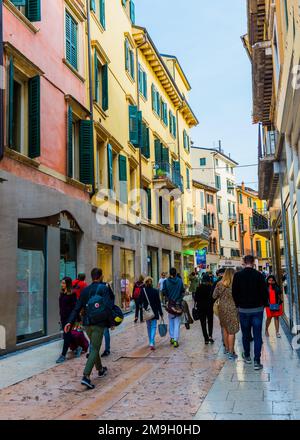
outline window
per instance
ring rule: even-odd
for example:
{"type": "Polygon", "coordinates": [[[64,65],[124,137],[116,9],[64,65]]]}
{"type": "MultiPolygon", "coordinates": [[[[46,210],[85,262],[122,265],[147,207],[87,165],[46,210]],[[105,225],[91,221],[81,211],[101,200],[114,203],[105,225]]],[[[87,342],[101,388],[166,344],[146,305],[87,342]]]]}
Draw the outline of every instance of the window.
{"type": "Polygon", "coordinates": [[[231,166],[231,174],[233,174],[234,170],[233,166],[232,168],[231,166]]]}
{"type": "Polygon", "coordinates": [[[221,221],[219,224],[219,235],[222,240],[223,238],[223,229],[221,221]]]}
{"type": "Polygon", "coordinates": [[[175,138],[177,137],[176,126],[176,118],[170,109],[169,114],[169,128],[171,135],[175,138]]]}
{"type": "Polygon", "coordinates": [[[237,241],[237,228],[238,227],[234,226],[234,240],[237,241]]]}
{"type": "Polygon", "coordinates": [[[233,195],[234,195],[234,183],[232,181],[228,180],[227,181],[227,193],[233,195]]]}
{"type": "Polygon", "coordinates": [[[72,67],[74,67],[77,71],[78,69],[78,24],[73,18],[70,13],[66,11],[65,23],[66,41],[66,59],[72,67]]]}
{"type": "Polygon", "coordinates": [[[187,133],[185,129],[184,128],[183,135],[183,141],[184,149],[189,152],[190,150],[190,138],[187,133]]]}
{"type": "Polygon", "coordinates": [[[152,108],[155,113],[160,117],[161,115],[161,97],[158,91],[154,85],[153,83],[151,88],[152,96],[152,108]]]}
{"type": "Polygon", "coordinates": [[[243,204],[243,196],[241,192],[239,194],[239,203],[242,204],[243,204]]]}
{"type": "Polygon", "coordinates": [[[219,197],[217,200],[217,207],[218,213],[221,213],[221,200],[219,197]]]}
{"type": "Polygon", "coordinates": [[[215,175],[215,184],[217,189],[220,190],[221,190],[221,176],[219,175],[215,175]]]}
{"type": "Polygon", "coordinates": [[[207,203],[209,204],[213,204],[214,202],[214,197],[211,195],[207,194],[207,203]]]}
{"type": "Polygon", "coordinates": [[[203,191],[200,191],[200,206],[203,210],[204,206],[204,195],[203,191]]]}
{"type": "Polygon", "coordinates": [[[233,236],[232,231],[233,233],[233,228],[234,227],[230,226],[230,240],[232,241],[233,240],[233,236]]]}
{"type": "Polygon", "coordinates": [[[142,121],[141,132],[141,144],[140,146],[143,156],[149,159],[150,157],[150,133],[149,128],[146,124],[146,123],[142,121]]]}
{"type": "Polygon", "coordinates": [[[29,21],[34,22],[41,21],[41,1],[39,0],[11,0],[12,3],[24,14],[29,21]]]}
{"type": "Polygon", "coordinates": [[[167,104],[161,97],[160,103],[161,109],[160,113],[161,117],[161,119],[166,126],[168,125],[168,115],[167,104]]]}
{"type": "Polygon", "coordinates": [[[135,68],[134,51],[128,39],[126,37],[125,42],[125,69],[133,80],[135,79],[135,68]]]}
{"type": "Polygon", "coordinates": [[[283,1],[284,5],[285,19],[286,24],[286,28],[288,29],[289,23],[288,7],[287,0],[285,0],[283,1]]]}
{"type": "Polygon", "coordinates": [[[28,78],[15,68],[12,57],[9,63],[8,84],[8,144],[10,148],[22,154],[27,155],[31,158],[35,158],[40,156],[40,77],[36,76],[32,78],[28,78]]]}
{"type": "Polygon", "coordinates": [[[132,145],[136,147],[138,147],[140,143],[141,139],[140,138],[142,119],[142,113],[138,110],[137,106],[131,106],[130,104],[129,109],[129,139],[132,145]]]}
{"type": "Polygon", "coordinates": [[[249,196],[247,200],[248,206],[250,208],[252,208],[252,200],[249,196]]]}
{"type": "Polygon", "coordinates": [[[206,166],[206,158],[200,158],[200,164],[201,168],[202,166],[206,166]]]}
{"type": "Polygon", "coordinates": [[[257,253],[257,257],[260,258],[262,257],[262,250],[261,241],[256,241],[256,247],[257,253]]]}
{"type": "Polygon", "coordinates": [[[211,215],[211,225],[214,230],[215,227],[215,215],[213,212],[211,215]]]}
{"type": "Polygon", "coordinates": [[[187,185],[187,189],[190,189],[190,169],[188,168],[186,168],[186,173],[187,185]]]}
{"type": "Polygon", "coordinates": [[[102,64],[99,59],[97,51],[95,49],[94,60],[94,100],[101,106],[104,111],[108,110],[108,64],[102,64]]]}
{"type": "Polygon", "coordinates": [[[257,210],[257,204],[258,203],[254,202],[253,207],[254,210],[257,210]]]}
{"type": "Polygon", "coordinates": [[[91,0],[91,10],[96,13],[103,28],[105,29],[106,25],[105,20],[105,0],[91,0]]]}
{"type": "Polygon", "coordinates": [[[219,160],[217,159],[215,159],[215,166],[218,167],[219,165],[219,160]]]}
{"type": "Polygon", "coordinates": [[[224,256],[224,249],[222,246],[220,249],[220,255],[223,256],[224,256]]]}
{"type": "Polygon", "coordinates": [[[144,98],[147,99],[147,75],[145,71],[143,69],[139,63],[138,77],[139,89],[139,91],[144,98]]]}
{"type": "Polygon", "coordinates": [[[229,166],[227,162],[226,165],[226,171],[229,172],[229,166]]]}
{"type": "Polygon", "coordinates": [[[135,5],[134,0],[130,0],[130,17],[132,24],[135,24],[135,5]]]}

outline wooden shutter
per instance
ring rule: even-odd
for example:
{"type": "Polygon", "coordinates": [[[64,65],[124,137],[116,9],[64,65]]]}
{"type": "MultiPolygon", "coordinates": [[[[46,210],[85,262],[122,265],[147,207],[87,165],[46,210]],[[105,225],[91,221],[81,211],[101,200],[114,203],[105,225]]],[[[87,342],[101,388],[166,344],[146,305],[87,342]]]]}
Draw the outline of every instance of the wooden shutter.
{"type": "Polygon", "coordinates": [[[169,110],[169,130],[172,135],[173,133],[173,120],[171,110],[169,110]]]}
{"type": "Polygon", "coordinates": [[[79,166],[80,172],[80,181],[85,184],[94,186],[94,161],[93,138],[93,121],[89,120],[80,120],[80,135],[79,139],[80,143],[80,149],[79,156],[80,162],[79,166]]]}
{"type": "Polygon", "coordinates": [[[149,159],[150,157],[150,132],[149,127],[146,127],[146,136],[145,143],[146,141],[145,152],[145,157],[149,159]]]}
{"type": "Polygon", "coordinates": [[[177,136],[177,129],[176,122],[176,118],[173,114],[173,134],[176,139],[177,136]]]}
{"type": "Polygon", "coordinates": [[[142,116],[142,112],[140,111],[138,111],[137,120],[138,118],[138,144],[136,146],[140,148],[142,148],[143,144],[143,127],[142,116]]]}
{"type": "Polygon", "coordinates": [[[35,76],[29,80],[28,85],[28,111],[29,127],[28,131],[29,155],[30,158],[35,158],[40,156],[40,76],[35,76]]]}
{"type": "Polygon", "coordinates": [[[151,87],[152,103],[152,110],[155,110],[156,108],[155,104],[156,94],[155,87],[153,83],[151,87]]]}
{"type": "Polygon", "coordinates": [[[95,0],[91,0],[90,3],[90,9],[94,12],[96,12],[96,5],[95,0]]]}
{"type": "Polygon", "coordinates": [[[66,42],[66,57],[67,61],[71,63],[71,16],[66,12],[65,22],[66,42]]]}
{"type": "Polygon", "coordinates": [[[13,60],[14,59],[10,58],[9,67],[9,107],[8,134],[8,143],[10,147],[13,147],[13,135],[14,117],[13,119],[14,111],[14,67],[13,60]]]}
{"type": "Polygon", "coordinates": [[[147,188],[146,190],[147,194],[147,198],[148,212],[148,220],[151,220],[152,218],[152,195],[151,188],[147,188]]]}
{"type": "Polygon", "coordinates": [[[107,153],[108,171],[108,188],[112,190],[113,188],[113,158],[112,147],[109,143],[107,146],[107,153]]]}
{"type": "Polygon", "coordinates": [[[104,29],[105,29],[106,25],[105,14],[105,0],[99,0],[100,2],[100,22],[104,29]]]}
{"type": "Polygon", "coordinates": [[[143,72],[143,82],[144,92],[144,96],[147,100],[148,98],[147,83],[147,76],[146,72],[143,72]]]}
{"type": "Polygon", "coordinates": [[[187,184],[187,189],[190,189],[190,172],[189,168],[186,168],[186,172],[187,184]]]}
{"type": "Polygon", "coordinates": [[[129,136],[130,141],[134,146],[138,146],[139,138],[139,132],[138,115],[138,111],[137,106],[129,106],[129,128],[130,138],[129,136]]]}
{"type": "Polygon", "coordinates": [[[11,0],[12,3],[16,6],[26,6],[27,1],[25,0],[11,0]]]}
{"type": "Polygon", "coordinates": [[[160,165],[162,161],[162,145],[158,139],[155,139],[155,162],[160,165]]]}
{"type": "Polygon", "coordinates": [[[127,160],[126,156],[122,155],[119,155],[119,173],[120,193],[120,199],[123,203],[127,203],[128,199],[127,194],[127,160]]]}
{"type": "Polygon", "coordinates": [[[99,90],[99,82],[98,65],[98,57],[97,52],[95,49],[94,58],[94,99],[97,103],[98,102],[99,90]]]}
{"type": "Polygon", "coordinates": [[[77,24],[71,17],[71,63],[73,67],[77,69],[78,67],[77,47],[77,24]]]}
{"type": "Polygon", "coordinates": [[[164,165],[165,167],[166,165],[166,169],[168,168],[169,160],[169,149],[165,147],[162,146],[162,161],[164,165]]]}
{"type": "Polygon", "coordinates": [[[125,51],[125,68],[128,72],[129,70],[129,44],[127,39],[125,39],[124,47],[125,51]]]}
{"type": "Polygon", "coordinates": [[[104,111],[108,110],[109,106],[108,91],[108,66],[106,63],[102,68],[102,108],[104,111]]]}
{"type": "Polygon", "coordinates": [[[135,4],[133,0],[130,0],[130,17],[132,24],[135,24],[135,4]]]}
{"type": "Polygon", "coordinates": [[[130,49],[129,53],[130,59],[130,74],[133,79],[135,78],[134,61],[134,54],[133,50],[130,49]]]}
{"type": "Polygon", "coordinates": [[[68,177],[72,178],[73,176],[73,114],[72,109],[69,105],[68,109],[67,118],[67,173],[68,177]]]}
{"type": "Polygon", "coordinates": [[[25,14],[28,19],[32,22],[42,21],[41,20],[41,1],[39,0],[27,0],[26,5],[26,10],[25,14]]]}

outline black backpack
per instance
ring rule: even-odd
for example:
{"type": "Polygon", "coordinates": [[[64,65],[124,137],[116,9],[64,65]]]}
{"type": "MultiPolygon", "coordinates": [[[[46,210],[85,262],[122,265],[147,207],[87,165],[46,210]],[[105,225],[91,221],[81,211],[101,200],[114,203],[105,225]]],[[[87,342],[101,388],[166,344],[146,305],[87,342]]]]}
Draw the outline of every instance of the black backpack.
{"type": "Polygon", "coordinates": [[[88,301],[86,305],[86,315],[89,325],[96,325],[104,322],[108,320],[110,314],[113,306],[113,302],[111,298],[110,291],[109,287],[105,284],[100,284],[95,291],[90,293],[88,301]]]}

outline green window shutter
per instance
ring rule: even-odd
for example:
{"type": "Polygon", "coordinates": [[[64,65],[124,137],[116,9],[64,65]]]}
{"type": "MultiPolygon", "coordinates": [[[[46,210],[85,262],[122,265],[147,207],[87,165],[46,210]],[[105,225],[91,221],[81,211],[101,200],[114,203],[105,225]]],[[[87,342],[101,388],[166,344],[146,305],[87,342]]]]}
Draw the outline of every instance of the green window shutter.
{"type": "Polygon", "coordinates": [[[131,50],[129,51],[130,59],[130,74],[133,79],[135,78],[134,63],[135,65],[134,60],[134,54],[133,50],[131,50]]]}
{"type": "Polygon", "coordinates": [[[155,139],[155,162],[160,164],[162,161],[162,150],[160,141],[157,139],[155,139]]]}
{"type": "Polygon", "coordinates": [[[108,64],[104,64],[102,68],[102,108],[104,111],[108,110],[109,106],[108,93],[108,64]]]}
{"type": "Polygon", "coordinates": [[[96,4],[95,0],[91,0],[90,3],[90,9],[94,12],[96,12],[96,4]]]}
{"type": "Polygon", "coordinates": [[[190,172],[189,168],[186,168],[186,172],[187,184],[187,189],[190,189],[190,172]]]}
{"type": "Polygon", "coordinates": [[[186,136],[186,130],[184,129],[183,133],[183,137],[184,149],[188,148],[187,147],[186,136]]]}
{"type": "Polygon", "coordinates": [[[156,93],[155,88],[153,83],[151,87],[152,103],[152,110],[155,110],[156,108],[155,102],[156,98],[156,93]]]}
{"type": "Polygon", "coordinates": [[[142,78],[143,72],[142,72],[140,64],[138,66],[138,82],[139,92],[142,93],[143,93],[143,85],[142,78]]]}
{"type": "Polygon", "coordinates": [[[73,67],[77,69],[78,67],[78,61],[77,50],[78,52],[77,43],[77,24],[72,18],[71,21],[71,63],[73,67]]]}
{"type": "Polygon", "coordinates": [[[122,0],[122,4],[125,8],[127,1],[127,0],[122,0]]]}
{"type": "Polygon", "coordinates": [[[98,102],[99,90],[99,83],[98,66],[98,57],[97,52],[95,49],[94,58],[94,99],[97,103],[98,102]]]}
{"type": "Polygon", "coordinates": [[[130,0],[130,17],[132,24],[135,24],[135,4],[133,0],[130,0]]]}
{"type": "Polygon", "coordinates": [[[136,145],[137,147],[142,148],[143,144],[143,133],[142,129],[143,125],[142,118],[142,112],[140,111],[138,111],[138,145],[136,145]]]}
{"type": "Polygon", "coordinates": [[[156,91],[156,112],[158,115],[159,117],[161,114],[161,99],[160,95],[158,91],[156,91]]]}
{"type": "Polygon", "coordinates": [[[137,106],[129,106],[129,128],[130,138],[129,136],[130,141],[134,146],[138,146],[139,138],[139,132],[138,115],[138,111],[137,106]]]}
{"type": "Polygon", "coordinates": [[[105,29],[106,25],[105,14],[105,0],[99,0],[100,4],[100,22],[104,29],[105,29]]]}
{"type": "Polygon", "coordinates": [[[29,128],[28,132],[29,136],[29,158],[35,158],[40,156],[40,76],[35,76],[29,80],[28,85],[28,99],[29,109],[28,114],[29,124],[29,128]]]}
{"type": "Polygon", "coordinates": [[[150,132],[149,127],[146,127],[146,142],[145,153],[145,157],[149,159],[150,157],[150,132]]]}
{"type": "Polygon", "coordinates": [[[13,116],[14,112],[14,67],[13,60],[14,59],[10,58],[9,67],[9,111],[8,118],[9,116],[8,125],[8,143],[10,147],[13,147],[13,132],[14,120],[13,116]]]}
{"type": "Polygon", "coordinates": [[[93,121],[89,120],[81,120],[80,123],[79,150],[80,149],[79,155],[80,165],[79,163],[80,175],[80,181],[87,185],[94,185],[94,161],[93,138],[93,121]]]}
{"type": "Polygon", "coordinates": [[[146,189],[147,193],[147,197],[148,213],[148,220],[151,220],[152,218],[152,196],[151,189],[149,188],[146,189]]]}
{"type": "Polygon", "coordinates": [[[177,135],[177,129],[176,122],[176,118],[177,117],[173,116],[173,134],[176,139],[177,135]]]}
{"type": "Polygon", "coordinates": [[[171,110],[169,110],[169,130],[172,135],[173,133],[173,129],[172,122],[173,122],[171,110]]]}
{"type": "Polygon", "coordinates": [[[150,138],[149,129],[143,121],[142,123],[142,153],[145,157],[149,159],[150,157],[150,138]]]}
{"type": "Polygon", "coordinates": [[[27,0],[26,5],[26,11],[25,13],[27,18],[32,22],[42,21],[41,20],[41,1],[39,0],[27,0]]]}
{"type": "Polygon", "coordinates": [[[112,190],[113,188],[113,158],[112,147],[109,143],[107,146],[107,152],[108,170],[108,188],[112,190]]]}
{"type": "Polygon", "coordinates": [[[27,0],[11,0],[12,3],[16,6],[26,6],[27,0]]]}
{"type": "Polygon", "coordinates": [[[128,72],[129,70],[129,44],[127,39],[125,39],[125,68],[128,72]]]}
{"type": "Polygon", "coordinates": [[[140,144],[142,154],[145,156],[146,148],[146,128],[147,128],[145,123],[143,121],[141,124],[141,133],[142,141],[141,146],[140,144]]]}
{"type": "Polygon", "coordinates": [[[162,146],[162,160],[163,164],[167,166],[168,163],[169,165],[169,149],[162,146]]]}
{"type": "Polygon", "coordinates": [[[127,160],[126,156],[120,155],[119,156],[119,172],[120,192],[120,199],[123,203],[127,203],[128,199],[127,194],[127,160]]]}
{"type": "Polygon", "coordinates": [[[65,23],[66,41],[66,57],[67,61],[71,63],[71,16],[67,13],[66,12],[65,23]]]}
{"type": "Polygon", "coordinates": [[[73,176],[73,114],[72,109],[69,105],[68,109],[67,120],[67,173],[68,177],[72,178],[73,176]]]}
{"type": "Polygon", "coordinates": [[[144,96],[147,100],[148,98],[147,83],[147,76],[146,72],[143,72],[143,82],[144,96]]]}

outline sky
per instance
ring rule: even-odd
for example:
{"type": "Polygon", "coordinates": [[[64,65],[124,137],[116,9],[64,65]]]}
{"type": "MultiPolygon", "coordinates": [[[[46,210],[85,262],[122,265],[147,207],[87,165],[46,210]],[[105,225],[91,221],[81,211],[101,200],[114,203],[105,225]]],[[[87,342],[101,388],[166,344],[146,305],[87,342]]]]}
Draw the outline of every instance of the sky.
{"type": "MultiPolygon", "coordinates": [[[[167,0],[135,0],[136,8],[136,24],[146,27],[158,50],[162,53],[176,55],[192,87],[190,94],[189,101],[199,121],[199,125],[190,132],[194,145],[212,148],[217,147],[220,139],[225,154],[230,154],[233,159],[241,165],[257,164],[257,148],[258,130],[257,126],[252,124],[252,89],[251,64],[244,48],[240,37],[247,32],[246,0],[167,0]]],[[[257,189],[257,167],[252,167],[236,168],[237,183],[245,182],[247,186],[257,189]]]]}

